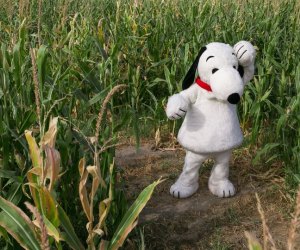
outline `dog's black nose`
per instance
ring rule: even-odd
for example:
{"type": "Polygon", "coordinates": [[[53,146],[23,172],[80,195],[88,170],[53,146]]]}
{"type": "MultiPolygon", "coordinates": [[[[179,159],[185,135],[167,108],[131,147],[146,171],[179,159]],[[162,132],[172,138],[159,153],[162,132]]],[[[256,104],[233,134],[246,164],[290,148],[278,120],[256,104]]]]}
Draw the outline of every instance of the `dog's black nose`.
{"type": "Polygon", "coordinates": [[[230,95],[229,95],[228,99],[227,99],[229,103],[233,104],[237,104],[240,100],[240,97],[238,93],[234,93],[230,95]]]}

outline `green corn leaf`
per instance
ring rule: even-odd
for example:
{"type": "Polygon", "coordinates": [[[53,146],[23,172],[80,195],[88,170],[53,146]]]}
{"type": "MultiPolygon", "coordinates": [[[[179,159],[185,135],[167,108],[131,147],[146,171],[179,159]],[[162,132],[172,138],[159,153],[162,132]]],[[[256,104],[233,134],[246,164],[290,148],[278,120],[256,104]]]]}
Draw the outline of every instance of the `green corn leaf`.
{"type": "Polygon", "coordinates": [[[1,87],[0,90],[0,101],[1,99],[4,95],[4,93],[1,87]]]}
{"type": "Polygon", "coordinates": [[[42,187],[38,189],[39,194],[41,209],[41,211],[44,216],[56,227],[60,226],[59,225],[58,211],[56,205],[56,203],[51,194],[49,190],[45,187],[42,187]]]}
{"type": "Polygon", "coordinates": [[[45,79],[46,73],[45,75],[46,66],[46,62],[48,51],[47,52],[47,47],[44,45],[43,45],[38,49],[37,54],[37,62],[38,72],[38,76],[40,83],[43,86],[45,79]]]}
{"type": "Polygon", "coordinates": [[[4,241],[8,241],[9,240],[9,236],[8,235],[7,230],[4,230],[6,229],[0,226],[0,239],[2,237],[6,240],[4,241]]]}
{"type": "Polygon", "coordinates": [[[154,107],[157,107],[158,105],[158,101],[154,94],[148,89],[147,90],[147,91],[149,94],[151,98],[154,102],[154,107]]]}
{"type": "Polygon", "coordinates": [[[22,47],[21,45],[22,50],[24,50],[24,41],[26,38],[27,29],[26,24],[27,24],[26,21],[27,21],[26,18],[24,18],[19,28],[19,39],[21,42],[22,47]]]}
{"type": "Polygon", "coordinates": [[[10,186],[9,191],[8,189],[6,199],[16,205],[21,201],[23,195],[22,188],[22,183],[13,182],[10,186]]]}
{"type": "Polygon", "coordinates": [[[260,101],[264,101],[268,98],[272,91],[272,88],[268,89],[260,99],[260,101]]]}
{"type": "Polygon", "coordinates": [[[0,169],[0,178],[3,178],[12,179],[17,182],[20,182],[19,178],[16,175],[16,173],[17,172],[8,170],[0,169]]]}
{"type": "Polygon", "coordinates": [[[58,208],[58,214],[60,222],[60,224],[62,228],[64,233],[61,234],[61,238],[66,241],[66,242],[72,249],[77,250],[84,250],[84,248],[82,244],[77,236],[71,223],[69,218],[63,209],[58,205],[57,210],[58,208]]]}
{"type": "Polygon", "coordinates": [[[105,88],[105,89],[101,91],[90,99],[87,104],[89,106],[91,106],[100,101],[104,99],[108,92],[109,88],[105,88]]]}
{"type": "Polygon", "coordinates": [[[21,84],[21,77],[20,54],[20,41],[14,46],[13,51],[13,73],[17,86],[20,86],[21,84]]]}
{"type": "Polygon", "coordinates": [[[8,201],[1,197],[0,198],[0,208],[3,210],[0,214],[0,226],[6,229],[8,233],[12,235],[14,238],[23,248],[31,250],[39,250],[41,249],[38,241],[34,231],[34,226],[27,215],[21,210],[12,203],[8,201]]]}
{"type": "MultiPolygon", "coordinates": [[[[270,152],[281,145],[280,143],[268,143],[258,151],[254,159],[253,160],[253,164],[255,165],[260,161],[263,156],[265,157],[271,155],[270,152]]],[[[271,157],[275,157],[273,156],[275,155],[271,156],[271,157]]],[[[268,160],[267,161],[268,163],[268,160]]]]}
{"type": "MultiPolygon", "coordinates": [[[[46,61],[48,54],[47,46],[43,45],[38,49],[37,54],[37,60],[38,76],[40,87],[41,90],[43,90],[43,87],[45,83],[46,73],[46,61]]],[[[43,92],[44,91],[40,91],[40,96],[42,104],[44,99],[43,96],[43,92]]]]}
{"type": "Polygon", "coordinates": [[[28,128],[36,121],[37,117],[36,113],[32,110],[28,110],[30,111],[26,111],[24,115],[24,119],[23,119],[19,129],[20,133],[22,133],[28,128]]]}
{"type": "Polygon", "coordinates": [[[134,227],[136,222],[136,220],[140,213],[147,203],[151,196],[156,186],[162,182],[162,180],[159,180],[155,182],[146,187],[140,194],[136,200],[126,213],[123,218],[120,224],[115,232],[109,245],[108,249],[112,250],[117,249],[123,245],[123,243],[127,236],[134,227]]]}
{"type": "Polygon", "coordinates": [[[165,78],[167,83],[168,91],[169,89],[169,94],[172,95],[173,93],[173,88],[171,80],[171,74],[167,66],[165,65],[164,64],[164,68],[165,78]]]}

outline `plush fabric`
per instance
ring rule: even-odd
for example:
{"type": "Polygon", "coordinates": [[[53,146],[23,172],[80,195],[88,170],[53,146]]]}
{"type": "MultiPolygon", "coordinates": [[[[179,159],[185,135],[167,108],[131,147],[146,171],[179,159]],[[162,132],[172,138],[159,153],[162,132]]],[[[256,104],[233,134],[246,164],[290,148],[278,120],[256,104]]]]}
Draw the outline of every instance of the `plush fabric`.
{"type": "Polygon", "coordinates": [[[239,101],[243,93],[245,84],[252,79],[254,72],[255,49],[248,41],[240,41],[232,48],[230,45],[221,43],[211,43],[201,49],[183,81],[183,91],[170,97],[167,104],[166,112],[169,119],[179,119],[185,117],[178,134],[178,141],[187,151],[183,172],[177,181],[171,188],[170,192],[174,197],[183,198],[190,196],[198,189],[198,179],[197,175],[199,167],[204,160],[208,158],[214,158],[216,163],[213,169],[209,183],[209,188],[212,193],[221,197],[226,197],[234,195],[235,190],[232,184],[228,179],[228,164],[232,149],[240,145],[243,139],[236,110],[236,105],[239,101]],[[198,71],[198,76],[203,84],[195,83],[195,79],[196,71],[198,71]]]}

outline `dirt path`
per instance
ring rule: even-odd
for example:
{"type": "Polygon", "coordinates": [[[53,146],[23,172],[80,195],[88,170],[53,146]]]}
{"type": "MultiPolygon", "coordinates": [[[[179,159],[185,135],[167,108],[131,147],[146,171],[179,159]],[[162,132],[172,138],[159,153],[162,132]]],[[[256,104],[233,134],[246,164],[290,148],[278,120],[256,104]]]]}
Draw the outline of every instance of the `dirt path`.
{"type": "Polygon", "coordinates": [[[277,245],[278,249],[285,249],[289,220],[290,207],[289,202],[281,189],[282,184],[277,184],[283,179],[276,175],[278,168],[273,166],[269,171],[262,171],[250,165],[251,158],[246,151],[235,152],[231,164],[230,177],[238,190],[236,197],[224,199],[213,196],[209,191],[207,185],[209,175],[213,162],[208,160],[201,169],[199,182],[200,187],[196,194],[186,199],[176,199],[169,195],[169,188],[181,172],[185,153],[181,150],[171,151],[153,151],[149,143],[142,146],[137,154],[133,146],[124,146],[118,149],[116,155],[117,166],[123,169],[126,186],[126,190],[129,195],[128,199],[134,199],[144,187],[161,177],[168,179],[159,185],[150,201],[143,211],[139,219],[139,223],[144,229],[146,249],[247,249],[244,233],[245,230],[252,232],[262,243],[262,229],[260,217],[257,210],[255,192],[260,196],[270,230],[277,245]]]}

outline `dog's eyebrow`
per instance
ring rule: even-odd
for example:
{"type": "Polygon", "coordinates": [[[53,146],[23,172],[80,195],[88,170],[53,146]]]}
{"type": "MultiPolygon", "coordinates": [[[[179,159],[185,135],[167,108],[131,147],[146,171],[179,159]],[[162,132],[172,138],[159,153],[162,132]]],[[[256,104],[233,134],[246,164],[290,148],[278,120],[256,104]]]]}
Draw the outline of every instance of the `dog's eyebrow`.
{"type": "Polygon", "coordinates": [[[206,62],[211,58],[215,57],[213,56],[209,56],[206,60],[206,62]]]}

